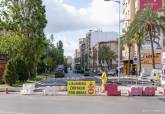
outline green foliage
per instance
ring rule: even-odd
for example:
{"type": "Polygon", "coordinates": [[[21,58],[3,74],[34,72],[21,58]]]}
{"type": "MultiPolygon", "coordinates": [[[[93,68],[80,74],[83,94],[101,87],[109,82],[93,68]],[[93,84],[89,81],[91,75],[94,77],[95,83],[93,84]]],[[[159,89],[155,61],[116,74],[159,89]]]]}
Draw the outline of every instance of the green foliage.
{"type": "Polygon", "coordinates": [[[58,64],[64,64],[64,55],[63,42],[60,40],[57,44],[57,48],[58,52],[57,50],[58,56],[57,54],[58,59],[56,60],[58,60],[57,63],[58,64]]]}
{"type": "MultiPolygon", "coordinates": [[[[57,64],[63,64],[64,62],[64,53],[62,40],[58,42],[58,46],[56,47],[50,42],[45,38],[44,29],[46,26],[47,22],[45,14],[45,8],[42,3],[42,0],[1,0],[0,3],[1,5],[0,16],[4,18],[0,20],[0,30],[4,29],[5,30],[5,34],[4,35],[0,35],[0,53],[4,53],[8,55],[9,57],[9,61],[16,61],[11,64],[16,68],[9,70],[13,73],[17,73],[17,79],[21,81],[25,81],[28,79],[34,79],[37,73],[37,67],[41,68],[40,69],[40,72],[43,72],[45,68],[45,64],[48,64],[49,70],[52,71],[54,66],[57,64]]],[[[51,40],[53,40],[53,36],[51,36],[51,40]]],[[[12,65],[8,65],[9,67],[12,65]]]]}
{"type": "Polygon", "coordinates": [[[3,23],[3,27],[7,32],[10,31],[14,32],[25,38],[20,47],[17,55],[15,56],[18,56],[23,60],[25,61],[26,67],[28,71],[29,77],[29,78],[33,78],[35,76],[36,72],[36,68],[39,61],[47,45],[44,33],[44,29],[46,25],[47,21],[46,22],[45,10],[44,6],[42,4],[42,0],[18,0],[20,1],[12,0],[7,0],[2,2],[1,1],[2,6],[2,10],[1,14],[4,19],[4,20],[0,22],[3,23]]]}
{"type": "Polygon", "coordinates": [[[10,60],[7,65],[7,67],[5,73],[4,72],[5,82],[10,85],[11,85],[15,84],[18,78],[18,76],[16,72],[17,72],[15,68],[15,60],[10,60]]]}
{"type": "Polygon", "coordinates": [[[80,63],[80,60],[82,59],[78,58],[75,58],[75,63],[80,63]]]}
{"type": "MultiPolygon", "coordinates": [[[[164,15],[160,16],[159,15],[156,11],[155,13],[150,6],[149,6],[142,10],[141,10],[137,12],[134,20],[131,24],[128,30],[124,36],[126,38],[123,38],[124,42],[124,44],[131,44],[130,42],[136,43],[139,49],[139,55],[140,53],[140,48],[144,41],[149,40],[151,45],[152,53],[152,64],[153,68],[155,68],[154,47],[154,43],[157,43],[156,40],[160,40],[159,34],[160,36],[161,29],[165,29],[165,17],[164,15]]],[[[139,57],[140,59],[140,54],[139,57]]]]}
{"type": "Polygon", "coordinates": [[[19,53],[19,48],[21,44],[22,43],[24,38],[20,37],[18,34],[12,33],[6,33],[5,35],[1,35],[0,38],[0,53],[4,53],[8,55],[9,57],[9,58],[17,55],[16,54],[18,51],[19,53]]]}
{"type": "MultiPolygon", "coordinates": [[[[112,61],[115,60],[116,60],[117,56],[115,52],[110,49],[111,48],[105,45],[101,46],[100,46],[98,50],[98,59],[100,64],[102,63],[100,62],[106,62],[108,65],[108,67],[112,67],[112,61]]],[[[97,56],[96,54],[95,52],[95,56],[97,56]]]]}
{"type": "Polygon", "coordinates": [[[28,73],[25,62],[24,61],[20,59],[16,59],[16,62],[15,67],[18,78],[19,81],[22,82],[26,82],[24,81],[28,80],[28,73]]]}

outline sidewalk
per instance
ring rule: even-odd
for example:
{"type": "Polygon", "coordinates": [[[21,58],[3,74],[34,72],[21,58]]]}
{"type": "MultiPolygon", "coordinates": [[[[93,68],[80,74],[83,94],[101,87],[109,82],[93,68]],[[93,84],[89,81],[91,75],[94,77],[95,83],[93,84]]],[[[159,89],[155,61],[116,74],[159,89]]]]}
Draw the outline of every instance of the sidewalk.
{"type": "MultiPolygon", "coordinates": [[[[131,76],[121,76],[118,78],[123,79],[136,79],[140,76],[135,77],[137,76],[133,76],[129,75],[131,76]]],[[[117,81],[118,77],[116,76],[107,76],[108,79],[114,79],[115,80],[116,79],[117,81]]],[[[96,77],[97,79],[101,79],[101,76],[93,76],[96,77]]]]}
{"type": "MultiPolygon", "coordinates": [[[[19,88],[8,88],[8,91],[11,92],[21,92],[19,91],[23,88],[21,87],[17,87],[19,88]]],[[[5,88],[0,88],[0,92],[4,92],[5,90],[5,88]]]]}

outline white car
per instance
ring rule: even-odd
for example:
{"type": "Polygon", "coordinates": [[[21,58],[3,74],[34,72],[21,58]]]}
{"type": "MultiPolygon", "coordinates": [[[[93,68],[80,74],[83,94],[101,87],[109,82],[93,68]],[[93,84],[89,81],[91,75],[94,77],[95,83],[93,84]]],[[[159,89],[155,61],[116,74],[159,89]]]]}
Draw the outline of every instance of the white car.
{"type": "Polygon", "coordinates": [[[115,76],[116,72],[116,71],[117,70],[113,69],[109,71],[108,72],[108,76],[115,76]]]}

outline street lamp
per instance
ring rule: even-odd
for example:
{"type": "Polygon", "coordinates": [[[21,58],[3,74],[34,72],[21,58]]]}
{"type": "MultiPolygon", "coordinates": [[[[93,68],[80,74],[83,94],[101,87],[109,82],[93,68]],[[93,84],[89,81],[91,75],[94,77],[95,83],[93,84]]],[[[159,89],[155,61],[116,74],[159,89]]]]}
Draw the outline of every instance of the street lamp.
{"type": "Polygon", "coordinates": [[[103,0],[106,1],[110,1],[118,3],[119,7],[119,28],[118,41],[118,83],[120,80],[120,2],[121,4],[120,0],[116,1],[118,0],[103,0]]]}

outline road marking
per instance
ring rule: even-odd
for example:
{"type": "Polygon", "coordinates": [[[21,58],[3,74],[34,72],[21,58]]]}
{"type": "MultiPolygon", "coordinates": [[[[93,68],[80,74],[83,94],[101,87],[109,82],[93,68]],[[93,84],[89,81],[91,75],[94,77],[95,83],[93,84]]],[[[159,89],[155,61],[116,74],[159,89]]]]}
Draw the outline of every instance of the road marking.
{"type": "Polygon", "coordinates": [[[159,110],[154,109],[156,110],[150,109],[144,109],[143,108],[142,113],[151,112],[155,112],[156,113],[161,112],[163,111],[159,110]]]}
{"type": "Polygon", "coordinates": [[[12,112],[0,111],[1,114],[25,114],[27,113],[19,112],[12,112]]]}

